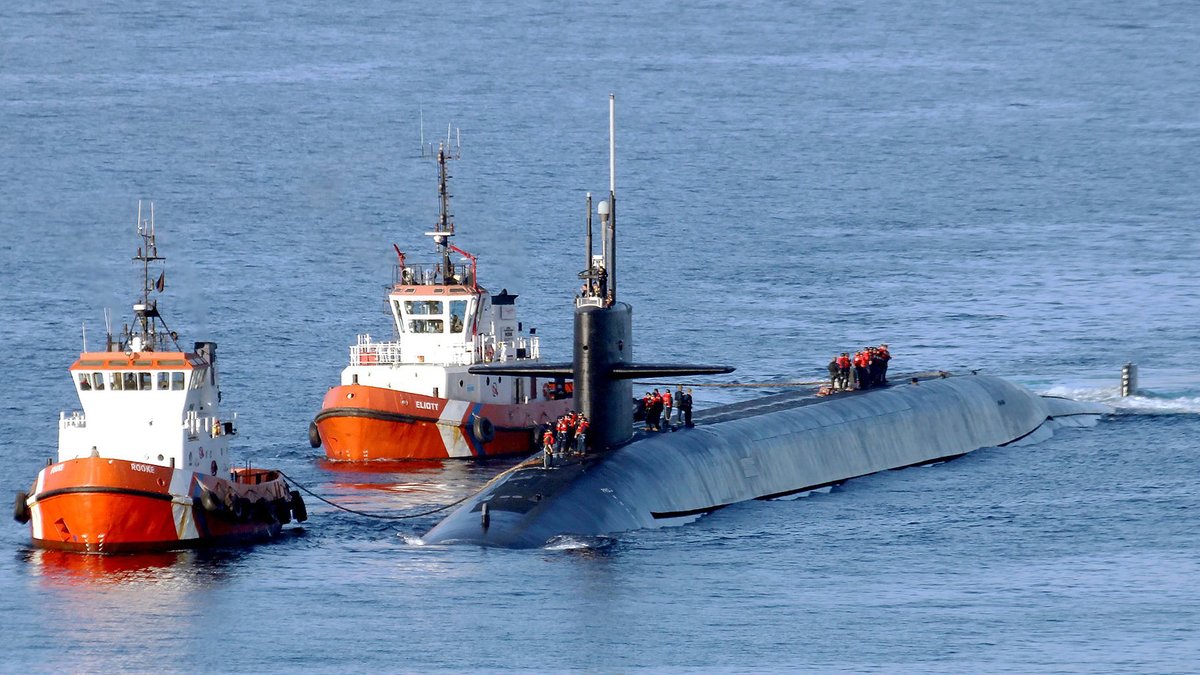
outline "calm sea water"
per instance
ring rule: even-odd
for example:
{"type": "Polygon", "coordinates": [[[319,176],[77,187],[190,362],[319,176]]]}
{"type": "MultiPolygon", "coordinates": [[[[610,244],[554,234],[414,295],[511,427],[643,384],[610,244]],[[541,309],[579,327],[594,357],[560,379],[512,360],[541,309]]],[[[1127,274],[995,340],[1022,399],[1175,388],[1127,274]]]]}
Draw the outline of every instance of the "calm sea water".
{"type": "MultiPolygon", "coordinates": [[[[1197,220],[1200,209],[1200,8],[1189,2],[719,3],[625,2],[562,7],[518,0],[517,4],[266,3],[242,5],[27,2],[0,6],[0,372],[7,394],[0,403],[0,488],[24,490],[56,446],[58,411],[77,407],[65,369],[80,351],[83,322],[95,347],[105,306],[126,320],[136,284],[133,225],[137,198],[154,199],[167,267],[166,320],[187,339],[218,341],[227,406],[241,414],[237,451],[350,506],[390,514],[445,504],[471,492],[504,465],[354,468],[319,462],[304,433],[359,331],[388,335],[382,300],[395,242],[417,254],[437,213],[434,165],[419,156],[422,117],[427,141],[460,128],[464,155],[452,168],[460,246],[480,254],[484,283],[520,294],[520,311],[552,359],[569,355],[569,303],[581,263],[584,192],[607,189],[607,93],[617,92],[621,292],[634,305],[639,357],[736,364],[740,383],[813,379],[833,352],[888,341],[898,370],[979,368],[1043,390],[1116,403],[1119,413],[1093,430],[1069,430],[1038,446],[985,450],[946,465],[876,475],[803,500],[737,505],[684,527],[562,542],[537,552],[423,547],[415,539],[436,521],[367,521],[312,502],[309,526],[278,543],[239,550],[113,558],[50,555],[29,549],[27,527],[0,525],[0,671],[590,670],[1195,671],[1200,664],[1197,516],[1200,363],[1197,220]],[[1116,401],[1119,367],[1140,363],[1146,396],[1116,401]]],[[[697,389],[704,405],[755,395],[757,390],[697,389]]]]}

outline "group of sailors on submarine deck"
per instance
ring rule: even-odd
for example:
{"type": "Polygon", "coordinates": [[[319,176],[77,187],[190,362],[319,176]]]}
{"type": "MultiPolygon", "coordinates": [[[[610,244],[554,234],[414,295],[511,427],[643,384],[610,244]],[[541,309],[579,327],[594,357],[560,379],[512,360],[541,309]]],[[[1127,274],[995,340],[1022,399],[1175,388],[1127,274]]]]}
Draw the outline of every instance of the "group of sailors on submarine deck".
{"type": "Polygon", "coordinates": [[[564,456],[571,451],[581,455],[586,453],[586,435],[590,424],[586,416],[576,411],[571,410],[560,416],[553,425],[545,425],[542,435],[542,441],[543,449],[547,456],[555,455],[564,456]]]}
{"type": "Polygon", "coordinates": [[[673,396],[669,388],[665,388],[661,394],[657,388],[652,391],[647,391],[643,397],[637,402],[638,412],[634,417],[643,417],[645,421],[645,430],[650,431],[674,430],[671,424],[671,416],[674,409],[676,416],[676,423],[680,423],[689,428],[693,427],[692,414],[693,402],[691,389],[684,390],[682,385],[678,385],[673,396]]]}
{"type": "Polygon", "coordinates": [[[827,366],[830,378],[830,385],[826,393],[870,388],[887,384],[887,370],[891,355],[887,344],[883,343],[877,347],[866,347],[854,353],[853,357],[847,352],[834,356],[827,366]]]}

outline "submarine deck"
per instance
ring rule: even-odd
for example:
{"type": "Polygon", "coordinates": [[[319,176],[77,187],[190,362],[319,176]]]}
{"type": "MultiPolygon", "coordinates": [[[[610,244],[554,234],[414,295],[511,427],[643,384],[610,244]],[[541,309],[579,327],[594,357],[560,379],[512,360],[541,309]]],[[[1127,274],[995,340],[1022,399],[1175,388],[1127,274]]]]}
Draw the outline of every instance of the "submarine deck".
{"type": "Polygon", "coordinates": [[[786,409],[792,409],[836,399],[864,395],[869,392],[909,384],[913,378],[922,381],[951,377],[951,373],[943,371],[933,371],[914,374],[900,375],[885,385],[868,389],[844,391],[826,396],[817,396],[817,389],[809,386],[799,386],[795,389],[775,394],[757,397],[749,400],[696,410],[693,415],[694,424],[713,424],[762,415],[786,409]]]}

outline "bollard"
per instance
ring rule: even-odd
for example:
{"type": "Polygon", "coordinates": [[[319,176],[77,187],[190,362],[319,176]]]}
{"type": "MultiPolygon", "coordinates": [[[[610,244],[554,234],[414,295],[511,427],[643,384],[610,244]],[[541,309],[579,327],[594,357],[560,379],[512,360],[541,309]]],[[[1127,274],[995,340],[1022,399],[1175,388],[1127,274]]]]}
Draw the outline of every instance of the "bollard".
{"type": "Polygon", "coordinates": [[[1135,395],[1137,390],[1137,365],[1132,363],[1128,363],[1123,366],[1121,376],[1121,386],[1120,390],[1121,396],[1126,397],[1135,395]]]}

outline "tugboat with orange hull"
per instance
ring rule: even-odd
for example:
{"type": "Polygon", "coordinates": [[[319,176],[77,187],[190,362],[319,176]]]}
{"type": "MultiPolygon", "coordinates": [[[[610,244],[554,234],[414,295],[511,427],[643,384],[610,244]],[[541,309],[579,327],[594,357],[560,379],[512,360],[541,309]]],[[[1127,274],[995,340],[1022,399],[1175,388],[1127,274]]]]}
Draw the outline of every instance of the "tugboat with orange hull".
{"type": "Polygon", "coordinates": [[[345,461],[466,458],[527,454],[535,448],[535,430],[569,409],[570,383],[536,378],[470,374],[470,366],[488,363],[532,364],[540,361],[539,342],[532,328],[527,336],[515,314],[515,296],[505,289],[494,295],[477,283],[477,257],[451,244],[456,229],[450,215],[446,147],[438,148],[440,214],[432,236],[440,258],[431,264],[407,264],[405,255],[397,248],[398,263],[387,296],[396,339],[384,342],[362,334],[350,348],[349,366],[342,371],[341,384],[330,389],[308,430],[312,447],[324,446],[328,459],[345,461]],[[461,256],[461,261],[452,261],[451,253],[461,256]]]}
{"type": "Polygon", "coordinates": [[[157,254],[153,217],[143,220],[139,203],[138,232],[144,243],[134,260],[143,264],[143,294],[134,307],[134,322],[115,340],[110,330],[104,351],[84,351],[69,369],[84,411],[60,415],[58,460],[40,471],[30,493],[18,493],[13,516],[20,522],[31,522],[32,543],[37,547],[91,553],[160,551],[274,538],[292,518],[302,522],[307,516],[303,501],[276,470],[231,466],[228,441],[236,432],[233,419],[220,415],[215,342],[196,342],[192,351],[180,349],[177,334],[167,329],[153,294],[163,292],[164,272],[152,283],[151,265],[166,260],[157,254]]]}

